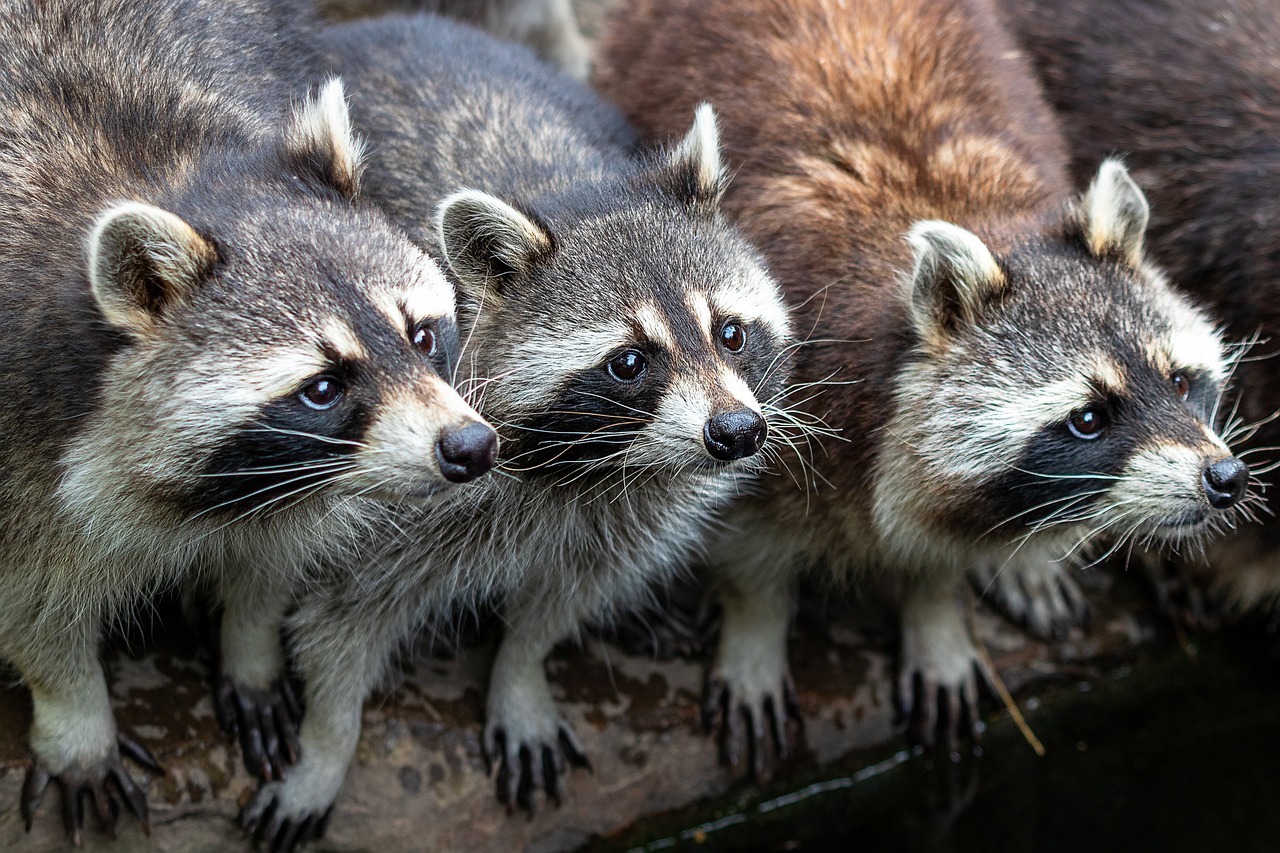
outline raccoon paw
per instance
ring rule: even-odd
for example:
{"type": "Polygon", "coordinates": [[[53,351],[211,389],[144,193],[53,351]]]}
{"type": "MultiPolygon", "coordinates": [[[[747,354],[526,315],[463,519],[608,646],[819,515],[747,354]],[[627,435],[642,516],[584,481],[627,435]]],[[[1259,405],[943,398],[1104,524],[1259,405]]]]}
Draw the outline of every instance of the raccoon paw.
{"type": "Polygon", "coordinates": [[[1006,566],[990,565],[976,568],[970,573],[971,581],[984,600],[1008,620],[1023,627],[1039,639],[1060,640],[1065,638],[1072,627],[1087,625],[1093,616],[1088,602],[1080,587],[1070,575],[1070,569],[1057,561],[1042,559],[1006,566]]]}
{"type": "Polygon", "coordinates": [[[793,681],[787,672],[774,679],[753,677],[758,673],[748,673],[746,678],[725,676],[718,666],[708,671],[704,686],[702,713],[703,727],[710,732],[718,732],[722,760],[735,772],[742,765],[744,752],[750,754],[750,774],[758,784],[768,783],[777,765],[789,759],[794,743],[791,723],[796,730],[803,728],[803,720],[793,681]]]}
{"type": "Polygon", "coordinates": [[[111,838],[115,839],[117,821],[124,805],[140,820],[145,835],[150,835],[149,812],[145,793],[132,778],[122,763],[121,756],[126,756],[151,772],[163,774],[164,770],[147,749],[126,735],[117,734],[117,751],[87,768],[72,768],[53,774],[37,761],[27,771],[21,792],[21,813],[28,833],[32,828],[34,819],[50,781],[56,781],[62,793],[64,827],[72,844],[78,847],[83,844],[84,798],[88,794],[103,827],[111,838]]]}
{"type": "Polygon", "coordinates": [[[255,849],[264,848],[272,853],[289,853],[302,847],[311,841],[322,838],[327,828],[333,809],[332,798],[318,797],[317,800],[327,804],[317,807],[287,805],[291,798],[284,782],[270,782],[263,785],[250,803],[240,812],[237,821],[242,830],[251,840],[255,849]]]}
{"type": "Polygon", "coordinates": [[[983,669],[975,647],[963,623],[938,622],[904,627],[898,685],[899,721],[905,722],[908,741],[931,748],[941,743],[949,752],[955,750],[959,739],[965,735],[976,743],[980,738],[982,725],[979,714],[979,685],[983,677],[983,669]]]}
{"type": "Polygon", "coordinates": [[[549,799],[559,805],[561,800],[561,781],[569,766],[593,769],[580,741],[570,725],[556,714],[545,715],[525,716],[503,720],[491,717],[486,726],[483,738],[485,756],[495,782],[497,799],[505,805],[509,814],[518,807],[532,813],[535,790],[541,788],[549,799]]]}
{"type": "Polygon", "coordinates": [[[263,690],[239,685],[224,674],[217,687],[215,697],[215,712],[223,731],[239,738],[246,770],[264,781],[276,781],[285,779],[285,768],[297,762],[300,752],[298,737],[301,715],[301,708],[293,688],[285,678],[278,679],[269,689],[263,690]]]}

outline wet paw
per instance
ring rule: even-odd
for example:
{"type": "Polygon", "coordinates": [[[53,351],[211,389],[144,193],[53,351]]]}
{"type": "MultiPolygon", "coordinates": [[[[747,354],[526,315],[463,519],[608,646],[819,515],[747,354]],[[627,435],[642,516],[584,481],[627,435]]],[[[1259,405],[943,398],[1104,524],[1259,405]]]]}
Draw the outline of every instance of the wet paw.
{"type": "Polygon", "coordinates": [[[750,755],[750,774],[759,785],[768,782],[777,766],[789,759],[796,741],[793,732],[803,728],[803,720],[792,679],[786,674],[766,687],[762,681],[752,684],[722,676],[714,669],[708,672],[704,687],[702,711],[703,726],[708,732],[718,733],[722,760],[735,772],[742,766],[744,755],[750,755]]]}
{"type": "Polygon", "coordinates": [[[147,749],[126,735],[117,734],[117,749],[108,757],[86,768],[70,768],[58,774],[50,772],[37,761],[27,771],[21,792],[21,811],[28,833],[32,828],[35,816],[50,782],[55,781],[61,789],[64,827],[71,842],[78,847],[83,843],[86,794],[104,829],[111,838],[115,839],[117,821],[123,808],[127,808],[140,820],[144,833],[150,835],[149,812],[145,793],[131,777],[122,763],[122,756],[126,756],[153,773],[163,774],[163,769],[147,749]]]}
{"type": "Polygon", "coordinates": [[[953,753],[962,739],[967,739],[976,744],[981,740],[982,727],[979,711],[979,685],[982,679],[981,665],[975,658],[958,670],[943,672],[918,668],[904,669],[899,678],[898,699],[900,722],[905,722],[908,742],[929,748],[942,747],[953,753]]]}
{"type": "Polygon", "coordinates": [[[292,810],[282,805],[282,784],[277,782],[263,785],[249,805],[242,810],[237,820],[242,830],[251,840],[255,849],[264,849],[274,853],[290,853],[301,848],[309,842],[322,838],[327,828],[333,809],[331,804],[321,809],[306,809],[292,810]]]}
{"type": "Polygon", "coordinates": [[[1069,567],[1058,561],[1033,557],[1001,565],[994,564],[975,568],[970,575],[976,590],[988,604],[1008,620],[1024,628],[1041,640],[1063,640],[1071,628],[1086,625],[1091,621],[1092,612],[1084,593],[1071,575],[1069,567]]]}
{"type": "Polygon", "coordinates": [[[277,781],[285,778],[287,767],[297,762],[299,757],[298,731],[301,717],[301,708],[293,689],[286,679],[278,679],[268,691],[238,685],[227,676],[222,676],[216,689],[215,708],[219,724],[229,735],[238,736],[246,769],[264,781],[277,781]]]}
{"type": "Polygon", "coordinates": [[[593,769],[584,749],[570,725],[557,715],[539,720],[539,725],[529,725],[530,720],[490,721],[484,730],[484,752],[495,782],[497,798],[511,814],[517,808],[532,812],[535,794],[539,789],[558,806],[561,800],[562,781],[570,766],[593,769]]]}

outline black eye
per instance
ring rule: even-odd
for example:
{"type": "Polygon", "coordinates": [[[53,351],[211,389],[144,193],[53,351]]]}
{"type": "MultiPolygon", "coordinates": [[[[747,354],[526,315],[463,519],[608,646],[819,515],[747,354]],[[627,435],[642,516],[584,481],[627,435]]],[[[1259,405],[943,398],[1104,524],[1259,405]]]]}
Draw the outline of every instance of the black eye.
{"type": "Polygon", "coordinates": [[[436,332],[429,325],[424,323],[418,326],[414,331],[411,339],[413,344],[424,356],[431,357],[437,353],[438,344],[436,332]]]}
{"type": "Polygon", "coordinates": [[[634,381],[644,373],[647,365],[647,360],[643,354],[636,350],[626,350],[610,360],[607,367],[611,376],[620,381],[627,382],[634,381]]]}
{"type": "Polygon", "coordinates": [[[1081,439],[1090,440],[1097,438],[1103,431],[1108,423],[1104,410],[1093,408],[1087,408],[1072,413],[1068,420],[1068,426],[1073,435],[1081,439]]]}
{"type": "Polygon", "coordinates": [[[734,321],[726,322],[721,328],[720,333],[721,344],[729,351],[736,353],[741,351],[745,345],[747,336],[745,327],[734,321]]]}
{"type": "Polygon", "coordinates": [[[329,377],[320,377],[313,380],[301,389],[298,396],[305,405],[317,410],[325,410],[331,408],[342,397],[343,387],[339,382],[329,377]]]}
{"type": "Polygon", "coordinates": [[[1184,374],[1174,374],[1171,379],[1175,392],[1183,401],[1187,400],[1190,390],[1190,381],[1184,374]]]}

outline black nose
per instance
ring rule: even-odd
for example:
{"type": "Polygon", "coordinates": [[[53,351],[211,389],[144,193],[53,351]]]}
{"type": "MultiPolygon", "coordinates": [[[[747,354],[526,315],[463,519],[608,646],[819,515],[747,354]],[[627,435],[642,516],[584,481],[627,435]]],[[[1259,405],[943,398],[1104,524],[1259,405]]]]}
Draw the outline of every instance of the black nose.
{"type": "Polygon", "coordinates": [[[708,420],[704,427],[704,443],[711,456],[726,461],[745,458],[755,454],[762,446],[767,435],[767,424],[759,414],[748,409],[743,409],[717,415],[708,420]]]}
{"type": "Polygon", "coordinates": [[[1225,509],[1237,503],[1244,495],[1247,489],[1248,475],[1248,468],[1239,458],[1228,457],[1207,465],[1203,473],[1203,480],[1206,496],[1210,504],[1217,509],[1225,509]]]}
{"type": "Polygon", "coordinates": [[[493,467],[497,452],[497,440],[495,432],[485,424],[473,423],[439,439],[436,446],[436,455],[442,475],[448,480],[455,483],[469,482],[486,473],[493,467]]]}

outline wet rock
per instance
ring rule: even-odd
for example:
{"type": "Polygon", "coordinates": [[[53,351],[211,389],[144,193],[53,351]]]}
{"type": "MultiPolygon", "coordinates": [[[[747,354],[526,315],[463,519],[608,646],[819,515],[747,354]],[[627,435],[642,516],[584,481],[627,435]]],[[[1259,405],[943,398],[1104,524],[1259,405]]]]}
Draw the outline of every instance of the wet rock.
{"type": "MultiPolygon", "coordinates": [[[[396,688],[372,698],[365,709],[362,741],[327,837],[317,849],[328,851],[380,850],[557,851],[574,849],[594,836],[612,834],[642,818],[724,793],[741,783],[718,764],[715,744],[698,730],[698,701],[702,680],[701,664],[679,659],[662,662],[630,655],[600,640],[557,652],[549,667],[554,692],[592,757],[595,771],[573,771],[560,808],[541,801],[533,817],[508,816],[497,800],[479,748],[485,677],[494,646],[492,641],[460,651],[452,660],[416,654],[396,688]]],[[[166,776],[146,779],[152,808],[152,838],[122,819],[120,840],[114,845],[95,833],[85,840],[88,850],[220,851],[247,847],[231,821],[255,786],[240,764],[236,745],[218,729],[209,698],[210,663],[195,639],[176,626],[161,630],[133,656],[117,649],[107,654],[112,699],[120,725],[132,732],[166,765],[166,776]]],[[[894,722],[892,652],[896,634],[885,613],[813,596],[800,608],[791,648],[795,679],[805,716],[804,749],[782,772],[802,772],[901,736],[894,722]]],[[[1049,678],[1068,684],[1089,680],[1099,668],[1131,657],[1134,644],[1150,636],[1150,620],[1138,599],[1120,605],[1103,589],[1094,591],[1099,617],[1088,632],[1076,630],[1060,644],[1037,643],[980,608],[975,614],[976,627],[1005,681],[1016,693],[1049,678]]],[[[0,849],[47,851],[64,849],[57,792],[50,792],[31,835],[25,833],[16,807],[26,761],[29,696],[23,688],[0,689],[0,849]]]]}

